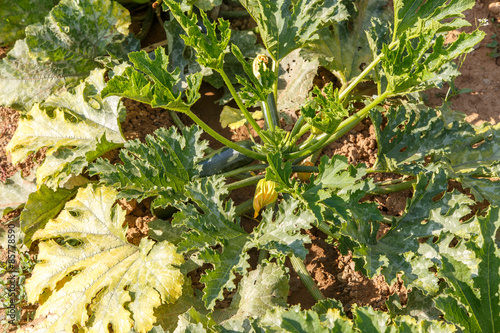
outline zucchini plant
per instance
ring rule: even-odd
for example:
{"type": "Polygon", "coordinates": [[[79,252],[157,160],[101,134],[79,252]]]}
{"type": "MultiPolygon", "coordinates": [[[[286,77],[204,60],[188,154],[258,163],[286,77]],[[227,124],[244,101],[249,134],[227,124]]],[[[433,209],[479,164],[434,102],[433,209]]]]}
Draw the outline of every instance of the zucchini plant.
{"type": "Polygon", "coordinates": [[[266,331],[305,332],[444,331],[494,332],[499,330],[500,253],[495,235],[500,225],[498,211],[500,150],[499,125],[472,126],[450,110],[428,108],[420,102],[418,92],[443,84],[459,74],[455,60],[466,55],[485,36],[480,30],[459,34],[455,41],[445,43],[446,32],[467,26],[462,13],[474,5],[474,0],[395,0],[392,10],[383,0],[342,1],[338,0],[240,0],[255,21],[265,50],[253,58],[232,41],[228,20],[211,21],[203,10],[193,10],[193,4],[205,10],[218,2],[163,0],[162,7],[173,19],[165,23],[168,35],[183,39],[170,41],[169,51],[158,47],[153,54],[138,50],[138,43],[128,32],[129,17],[123,6],[109,0],[62,0],[48,15],[44,22],[31,25],[0,64],[0,103],[21,109],[23,117],[7,149],[15,163],[46,146],[48,155],[36,171],[36,182],[26,185],[19,174],[1,186],[3,212],[22,207],[20,219],[24,245],[38,244],[38,263],[26,285],[29,302],[38,303],[36,330],[47,332],[90,331],[103,332],[266,331]],[[342,252],[352,251],[357,269],[370,277],[382,274],[389,284],[400,278],[426,301],[389,306],[389,312],[379,312],[367,307],[353,307],[351,320],[338,301],[325,298],[303,264],[311,238],[302,231],[318,227],[342,252]],[[280,125],[280,64],[295,51],[305,59],[315,58],[339,77],[340,87],[315,88],[299,108],[300,115],[290,131],[280,125]],[[200,97],[199,89],[208,72],[220,78],[236,103],[236,118],[257,133],[249,142],[233,142],[215,131],[191,110],[200,97]],[[196,125],[158,129],[144,141],[124,139],[120,125],[126,111],[121,96],[190,117],[196,125]],[[347,133],[368,116],[375,126],[378,150],[375,166],[350,165],[344,156],[320,157],[321,150],[347,133]],[[116,199],[148,200],[155,220],[149,223],[149,234],[137,244],[127,243],[124,210],[116,204],[116,199]],[[413,194],[400,218],[383,216],[375,203],[361,200],[368,195],[396,192],[412,188],[413,194]],[[287,304],[289,276],[284,264],[287,259],[317,302],[309,311],[287,304]],[[471,215],[472,198],[447,188],[450,179],[459,181],[478,201],[487,200],[491,207],[471,215]],[[257,184],[256,197],[236,207],[228,196],[231,191],[257,184]],[[204,265],[202,293],[194,292],[187,274],[204,265]],[[253,209],[259,224],[249,233],[240,224],[240,217],[253,209]],[[375,183],[369,174],[394,172],[405,177],[390,183],[375,183]],[[178,45],[195,52],[196,66],[175,56],[178,45]],[[210,153],[207,142],[199,139],[203,130],[226,147],[210,153]],[[216,309],[216,303],[224,298],[224,291],[237,290],[229,309],[216,309]],[[249,108],[260,105],[265,125],[262,129],[249,108]],[[120,163],[112,163],[102,155],[118,147],[120,163]],[[373,82],[374,95],[364,95],[359,83],[373,82]],[[252,268],[249,251],[259,250],[258,264],[252,268]],[[376,236],[382,222],[390,226],[383,236],[376,236]],[[238,67],[227,68],[229,56],[238,67]],[[227,177],[239,180],[227,185],[227,177]]]}

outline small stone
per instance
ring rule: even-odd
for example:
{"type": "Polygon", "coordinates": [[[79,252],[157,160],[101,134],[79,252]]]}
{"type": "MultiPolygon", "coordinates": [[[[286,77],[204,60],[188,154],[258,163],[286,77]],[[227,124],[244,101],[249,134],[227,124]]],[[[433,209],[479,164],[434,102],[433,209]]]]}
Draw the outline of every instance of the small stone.
{"type": "Polygon", "coordinates": [[[488,9],[492,14],[499,14],[500,12],[500,2],[494,2],[489,4],[488,9]]]}
{"type": "Polygon", "coordinates": [[[485,79],[487,78],[483,79],[483,83],[486,85],[490,85],[491,84],[491,80],[489,79],[485,79]]]}

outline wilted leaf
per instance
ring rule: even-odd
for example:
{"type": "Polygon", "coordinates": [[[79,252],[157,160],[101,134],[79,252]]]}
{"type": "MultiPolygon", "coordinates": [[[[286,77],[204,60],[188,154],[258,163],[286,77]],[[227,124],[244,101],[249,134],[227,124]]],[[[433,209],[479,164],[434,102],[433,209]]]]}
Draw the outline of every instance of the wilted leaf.
{"type": "Polygon", "coordinates": [[[43,230],[38,230],[32,239],[40,240],[38,257],[39,261],[26,285],[29,301],[41,303],[35,317],[48,317],[37,325],[35,329],[44,329],[57,332],[72,332],[74,324],[77,328],[98,331],[104,331],[111,328],[116,332],[127,332],[133,328],[139,332],[146,332],[151,329],[155,320],[152,309],[164,302],[172,303],[180,296],[184,278],[179,269],[174,267],[184,262],[182,256],[176,253],[175,247],[167,242],[156,243],[144,238],[138,246],[128,243],[122,226],[125,219],[125,212],[116,203],[116,191],[103,187],[95,188],[91,185],[84,189],[80,189],[75,199],[67,203],[64,209],[57,218],[49,221],[43,230]]]}
{"type": "MultiPolygon", "coordinates": [[[[220,121],[222,128],[228,127],[234,130],[246,124],[247,121],[240,109],[233,108],[228,106],[224,106],[222,111],[220,115],[220,121]]],[[[262,111],[256,111],[251,113],[252,117],[257,120],[263,119],[263,115],[262,111]]]]}

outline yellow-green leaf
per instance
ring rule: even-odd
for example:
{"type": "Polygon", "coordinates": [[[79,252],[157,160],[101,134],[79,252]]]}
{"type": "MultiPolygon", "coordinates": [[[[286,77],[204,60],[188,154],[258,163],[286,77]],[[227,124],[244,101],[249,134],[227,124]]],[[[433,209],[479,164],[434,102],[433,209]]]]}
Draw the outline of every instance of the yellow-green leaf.
{"type": "Polygon", "coordinates": [[[138,332],[146,332],[151,329],[156,319],[153,313],[154,308],[165,302],[173,303],[181,296],[184,278],[177,266],[183,263],[183,257],[177,253],[174,245],[166,241],[158,243],[144,237],[138,246],[128,243],[125,236],[125,230],[122,226],[125,218],[125,211],[115,204],[117,193],[113,188],[89,186],[80,189],[75,199],[67,203],[64,209],[57,218],[50,220],[44,229],[38,230],[32,238],[39,241],[39,261],[26,285],[29,303],[39,302],[40,306],[36,313],[36,318],[47,318],[36,325],[35,330],[51,332],[72,332],[74,327],[92,332],[108,332],[110,326],[114,332],[128,332],[132,329],[138,332]]]}

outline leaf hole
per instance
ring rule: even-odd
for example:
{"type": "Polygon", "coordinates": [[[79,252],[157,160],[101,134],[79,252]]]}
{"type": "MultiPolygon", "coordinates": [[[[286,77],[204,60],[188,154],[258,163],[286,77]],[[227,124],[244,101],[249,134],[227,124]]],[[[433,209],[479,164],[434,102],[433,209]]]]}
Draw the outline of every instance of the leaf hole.
{"type": "Polygon", "coordinates": [[[80,216],[80,212],[75,210],[70,210],[69,213],[71,216],[76,218],[80,216]]]}
{"type": "Polygon", "coordinates": [[[439,193],[432,198],[432,201],[435,202],[441,199],[441,197],[442,199],[445,193],[445,191],[444,191],[440,193],[439,193]]]}
{"type": "Polygon", "coordinates": [[[405,152],[406,151],[408,147],[406,146],[402,148],[398,151],[401,153],[405,152]]]}

